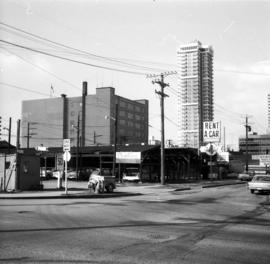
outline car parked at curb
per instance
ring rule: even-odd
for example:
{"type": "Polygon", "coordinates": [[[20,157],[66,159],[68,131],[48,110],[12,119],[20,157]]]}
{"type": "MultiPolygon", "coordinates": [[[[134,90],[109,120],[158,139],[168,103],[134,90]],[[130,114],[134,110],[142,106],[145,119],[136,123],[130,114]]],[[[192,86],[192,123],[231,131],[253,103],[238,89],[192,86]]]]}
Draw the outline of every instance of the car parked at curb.
{"type": "Polygon", "coordinates": [[[264,174],[266,175],[255,175],[252,180],[248,183],[248,187],[251,193],[254,193],[255,191],[260,192],[270,192],[270,175],[268,174],[264,174]]]}
{"type": "Polygon", "coordinates": [[[242,172],[244,173],[239,173],[238,175],[238,179],[242,181],[251,181],[254,175],[254,173],[252,172],[242,172]]]}
{"type": "Polygon", "coordinates": [[[51,170],[47,169],[45,171],[45,168],[41,168],[40,172],[40,176],[42,180],[47,180],[52,178],[53,174],[51,170]]]}
{"type": "Polygon", "coordinates": [[[125,182],[138,182],[136,183],[140,182],[140,173],[138,168],[137,168],[129,167],[131,168],[126,168],[123,174],[123,176],[122,181],[125,182]]]}

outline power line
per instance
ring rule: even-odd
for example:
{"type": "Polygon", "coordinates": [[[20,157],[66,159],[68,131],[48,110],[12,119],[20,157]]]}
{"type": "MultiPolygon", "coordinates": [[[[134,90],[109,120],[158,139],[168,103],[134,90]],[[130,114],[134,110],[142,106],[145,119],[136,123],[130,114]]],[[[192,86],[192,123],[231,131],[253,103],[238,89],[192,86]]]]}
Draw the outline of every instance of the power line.
{"type": "Polygon", "coordinates": [[[0,84],[11,87],[21,90],[23,90],[29,92],[34,93],[45,96],[47,96],[50,94],[47,94],[33,90],[25,88],[10,84],[2,82],[0,82],[0,84]]]}
{"type": "Polygon", "coordinates": [[[37,53],[60,59],[67,61],[76,63],[84,65],[108,70],[115,71],[132,74],[139,75],[146,75],[146,73],[131,71],[127,70],[123,70],[109,67],[105,66],[102,66],[85,62],[76,60],[61,56],[56,55],[46,52],[45,52],[35,49],[25,46],[14,43],[0,39],[0,42],[17,47],[23,49],[31,51],[37,53]]]}
{"type": "Polygon", "coordinates": [[[164,69],[159,69],[151,68],[143,66],[124,62],[117,59],[98,55],[84,51],[65,45],[48,39],[26,31],[20,29],[2,22],[0,22],[1,25],[12,29],[20,32],[27,35],[43,41],[48,42],[54,45],[58,46],[63,47],[66,49],[73,50],[80,53],[76,55],[86,55],[92,57],[93,57],[96,59],[100,59],[111,62],[115,63],[119,63],[128,66],[135,67],[141,69],[153,71],[164,71],[164,69]]]}
{"type": "Polygon", "coordinates": [[[69,82],[68,81],[61,78],[55,74],[49,71],[44,68],[33,63],[27,60],[21,56],[3,47],[0,47],[3,49],[24,61],[25,62],[42,71],[48,74],[65,83],[73,87],[74,88],[81,90],[80,88],[69,82]]]}

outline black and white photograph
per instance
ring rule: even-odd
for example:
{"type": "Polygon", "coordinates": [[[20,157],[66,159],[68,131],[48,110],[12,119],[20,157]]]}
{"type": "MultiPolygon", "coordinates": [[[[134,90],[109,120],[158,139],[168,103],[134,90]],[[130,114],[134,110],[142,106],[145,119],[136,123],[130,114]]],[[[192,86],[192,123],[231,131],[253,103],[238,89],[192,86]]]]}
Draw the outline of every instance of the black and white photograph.
{"type": "Polygon", "coordinates": [[[270,260],[270,37],[270,0],[0,0],[0,263],[76,263],[117,264],[268,264],[270,260]]]}

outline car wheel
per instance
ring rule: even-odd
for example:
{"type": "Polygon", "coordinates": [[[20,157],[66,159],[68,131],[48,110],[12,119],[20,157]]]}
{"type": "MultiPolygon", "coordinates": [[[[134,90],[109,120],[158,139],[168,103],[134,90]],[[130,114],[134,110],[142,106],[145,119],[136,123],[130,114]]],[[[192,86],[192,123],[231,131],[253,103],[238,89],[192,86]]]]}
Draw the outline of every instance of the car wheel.
{"type": "Polygon", "coordinates": [[[252,188],[250,191],[253,195],[254,191],[252,188]]]}
{"type": "Polygon", "coordinates": [[[106,190],[108,193],[112,193],[114,189],[112,184],[108,185],[108,187],[107,185],[106,190]]]}

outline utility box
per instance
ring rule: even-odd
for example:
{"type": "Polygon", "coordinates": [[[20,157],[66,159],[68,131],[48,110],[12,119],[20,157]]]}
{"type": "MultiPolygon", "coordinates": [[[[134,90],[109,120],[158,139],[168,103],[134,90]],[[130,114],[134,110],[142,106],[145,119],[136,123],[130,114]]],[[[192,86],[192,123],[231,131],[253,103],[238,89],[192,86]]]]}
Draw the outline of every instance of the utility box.
{"type": "Polygon", "coordinates": [[[35,151],[33,151],[23,150],[22,153],[18,153],[17,158],[17,168],[18,172],[17,181],[17,186],[19,190],[28,190],[41,189],[40,180],[40,158],[35,151]]]}

